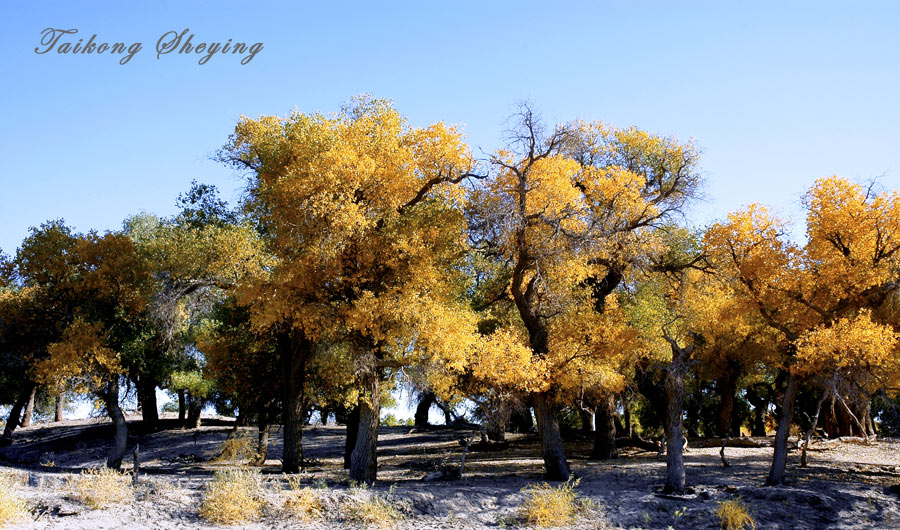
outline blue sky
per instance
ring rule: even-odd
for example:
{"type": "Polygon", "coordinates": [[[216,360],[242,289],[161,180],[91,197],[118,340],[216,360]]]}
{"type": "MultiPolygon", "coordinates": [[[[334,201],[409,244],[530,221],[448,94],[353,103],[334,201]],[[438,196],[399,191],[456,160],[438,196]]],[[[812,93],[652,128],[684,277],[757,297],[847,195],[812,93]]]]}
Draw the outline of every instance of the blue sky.
{"type": "Polygon", "coordinates": [[[166,216],[175,212],[175,199],[194,179],[218,185],[227,199],[235,197],[243,184],[230,170],[210,160],[240,115],[283,114],[295,106],[302,111],[334,111],[350,96],[363,92],[392,99],[416,126],[440,120],[462,124],[473,147],[489,152],[500,146],[505,121],[517,100],[530,99],[551,123],[581,117],[694,139],[703,151],[706,201],[696,206],[692,221],[702,225],[750,202],[759,201],[796,216],[799,198],[816,177],[835,174],[864,180],[880,175],[883,186],[900,189],[900,31],[900,4],[868,2],[621,2],[551,3],[545,2],[232,2],[228,1],[64,2],[5,0],[0,4],[3,136],[0,148],[0,248],[11,255],[31,226],[59,216],[80,231],[118,229],[124,217],[143,210],[166,216]],[[35,54],[46,27],[79,29],[74,40],[97,34],[96,42],[141,42],[143,48],[125,66],[109,55],[35,54]],[[214,56],[202,67],[196,55],[155,55],[156,41],[167,31],[189,28],[194,42],[261,41],[264,48],[245,66],[234,55],[214,56]]]}

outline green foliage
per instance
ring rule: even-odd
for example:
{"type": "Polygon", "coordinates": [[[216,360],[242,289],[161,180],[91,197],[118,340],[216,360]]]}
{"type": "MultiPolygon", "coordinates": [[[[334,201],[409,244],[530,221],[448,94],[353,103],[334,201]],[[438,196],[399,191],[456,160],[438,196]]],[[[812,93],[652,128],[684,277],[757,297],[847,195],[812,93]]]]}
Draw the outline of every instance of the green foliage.
{"type": "Polygon", "coordinates": [[[872,417],[876,419],[879,429],[880,435],[895,437],[900,436],[900,394],[892,398],[884,394],[881,394],[874,397],[871,405],[872,409],[871,413],[872,417]]]}
{"type": "Polygon", "coordinates": [[[204,378],[203,373],[197,369],[192,371],[177,371],[172,373],[170,380],[170,388],[175,391],[182,390],[189,392],[194,396],[201,398],[207,397],[212,391],[214,387],[214,381],[204,378]]]}
{"type": "Polygon", "coordinates": [[[381,419],[381,425],[390,427],[401,426],[413,426],[414,422],[412,418],[408,418],[403,420],[397,418],[391,413],[386,413],[381,419]]]}

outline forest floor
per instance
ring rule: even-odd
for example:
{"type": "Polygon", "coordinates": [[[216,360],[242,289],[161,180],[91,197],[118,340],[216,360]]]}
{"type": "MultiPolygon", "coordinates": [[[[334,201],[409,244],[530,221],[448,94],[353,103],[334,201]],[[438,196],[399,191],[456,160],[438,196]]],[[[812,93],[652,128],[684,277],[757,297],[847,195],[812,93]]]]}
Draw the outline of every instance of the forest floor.
{"type": "MultiPolygon", "coordinates": [[[[618,459],[600,462],[588,460],[591,438],[573,434],[565,446],[572,470],[580,479],[575,492],[590,501],[572,528],[679,529],[720,528],[716,510],[723,500],[740,499],[748,508],[759,529],[825,529],[900,528],[900,440],[883,439],[869,446],[838,442],[812,445],[809,467],[799,468],[799,451],[791,451],[785,487],[764,487],[772,451],[770,438],[754,438],[761,447],[728,447],[725,452],[731,466],[723,469],[717,448],[689,448],[685,455],[687,482],[692,492],[678,499],[660,495],[666,463],[653,452],[625,448],[618,459]]],[[[303,430],[303,446],[307,467],[301,481],[314,487],[325,500],[325,515],[312,522],[301,522],[279,509],[279,492],[288,486],[280,472],[281,432],[273,431],[268,459],[261,469],[268,503],[260,519],[241,528],[342,528],[359,525],[342,516],[341,508],[354,494],[375,495],[395,505],[404,517],[392,528],[494,528],[519,525],[516,513],[526,497],[523,487],[542,482],[537,436],[511,434],[509,449],[489,452],[467,451],[463,480],[435,480],[441,467],[458,466],[464,449],[458,441],[473,433],[469,429],[440,428],[419,432],[407,427],[382,427],[378,447],[378,485],[363,491],[349,485],[342,465],[344,426],[310,426],[303,430]]],[[[199,430],[165,430],[149,434],[137,433],[139,422],[129,422],[132,433],[124,469],[130,469],[133,443],[140,443],[140,474],[134,500],[95,511],[73,499],[72,477],[83,469],[104,465],[112,426],[99,419],[36,425],[16,431],[14,445],[0,450],[0,472],[14,475],[17,495],[25,499],[31,512],[10,528],[65,528],[69,530],[112,528],[213,528],[199,516],[204,484],[210,481],[215,471],[236,465],[213,462],[233,427],[224,419],[205,420],[199,430]]],[[[242,434],[255,437],[255,429],[245,428],[242,434]]]]}

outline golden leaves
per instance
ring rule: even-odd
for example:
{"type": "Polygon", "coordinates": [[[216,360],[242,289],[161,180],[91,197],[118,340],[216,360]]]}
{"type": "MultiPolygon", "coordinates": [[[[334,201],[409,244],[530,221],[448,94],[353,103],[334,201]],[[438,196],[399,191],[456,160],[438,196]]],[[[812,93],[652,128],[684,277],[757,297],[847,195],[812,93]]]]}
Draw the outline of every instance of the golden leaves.
{"type": "Polygon", "coordinates": [[[862,310],[856,316],[841,318],[831,325],[816,327],[797,341],[797,361],[794,369],[797,374],[804,376],[819,376],[827,378],[834,374],[840,375],[843,379],[867,383],[866,392],[873,392],[879,388],[894,386],[900,379],[900,358],[897,347],[900,342],[900,335],[891,326],[880,324],[872,320],[870,310],[862,310]]]}
{"type": "Polygon", "coordinates": [[[108,346],[105,336],[106,331],[100,323],[87,321],[77,317],[65,330],[60,341],[49,345],[47,349],[48,357],[38,362],[35,367],[35,374],[39,381],[58,388],[66,387],[65,381],[73,382],[74,389],[83,392],[93,390],[109,377],[116,377],[123,371],[119,361],[119,355],[108,346]]]}

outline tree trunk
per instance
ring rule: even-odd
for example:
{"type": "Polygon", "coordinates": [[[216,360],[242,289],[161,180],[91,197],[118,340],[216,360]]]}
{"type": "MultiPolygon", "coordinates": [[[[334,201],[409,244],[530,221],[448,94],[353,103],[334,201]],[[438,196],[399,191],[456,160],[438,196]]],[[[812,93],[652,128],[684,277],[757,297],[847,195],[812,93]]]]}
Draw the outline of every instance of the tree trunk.
{"type": "Polygon", "coordinates": [[[302,467],[302,425],[304,421],[304,395],[306,372],[306,364],[311,348],[311,344],[302,333],[294,331],[290,333],[280,333],[278,341],[278,346],[282,365],[283,381],[282,385],[283,395],[283,437],[284,443],[282,463],[282,473],[298,473],[302,467]]]}
{"type": "Polygon", "coordinates": [[[179,423],[183,428],[186,417],[186,401],[185,390],[177,390],[178,398],[178,419],[179,423]]]}
{"type": "Polygon", "coordinates": [[[811,440],[811,438],[814,433],[818,423],[822,406],[830,392],[827,388],[818,400],[816,408],[810,427],[805,436],[805,442],[803,445],[801,453],[801,467],[807,467],[808,462],[807,457],[807,453],[811,440]]]}
{"type": "Polygon", "coordinates": [[[764,416],[767,411],[769,400],[761,393],[756,389],[760,386],[759,384],[747,389],[747,398],[753,407],[754,411],[754,415],[750,426],[751,436],[758,437],[765,437],[766,435],[764,416]]]}
{"type": "Polygon", "coordinates": [[[373,367],[368,369],[362,378],[364,392],[360,395],[359,406],[359,420],[355,446],[351,456],[349,479],[358,483],[374,484],[377,473],[377,459],[376,455],[378,432],[380,420],[380,382],[376,369],[373,367]]]}
{"type": "Polygon", "coordinates": [[[534,421],[532,417],[531,408],[527,405],[523,405],[523,406],[515,408],[511,413],[509,424],[511,432],[524,433],[530,433],[534,426],[534,421]]]}
{"type": "Polygon", "coordinates": [[[717,419],[716,434],[720,437],[724,438],[733,435],[740,435],[740,432],[733,433],[732,428],[737,381],[739,376],[739,370],[729,366],[724,373],[716,380],[716,385],[721,401],[717,419]]]}
{"type": "Polygon", "coordinates": [[[28,402],[33,390],[36,386],[30,382],[23,390],[14,404],[10,411],[6,425],[0,442],[0,446],[9,446],[12,442],[12,435],[21,420],[22,412],[28,402]]]}
{"type": "Polygon", "coordinates": [[[429,425],[428,419],[430,407],[434,404],[436,396],[433,392],[429,391],[423,392],[417,405],[414,417],[414,426],[418,428],[423,428],[429,425]]]}
{"type": "Polygon", "coordinates": [[[666,336],[672,348],[672,363],[666,368],[665,381],[666,407],[665,427],[666,445],[666,483],[663,489],[664,493],[683,493],[686,482],[686,477],[683,459],[684,437],[682,421],[684,413],[685,377],[689,367],[688,362],[694,347],[681,348],[674,339],[666,336]]]}
{"type": "Polygon", "coordinates": [[[138,385],[138,392],[141,398],[142,416],[143,425],[146,430],[151,432],[157,430],[159,419],[159,415],[156,394],[156,382],[144,374],[141,379],[138,385]]]}
{"type": "Polygon", "coordinates": [[[35,402],[37,387],[34,387],[31,392],[21,421],[21,427],[29,427],[31,426],[35,402]]]}
{"type": "Polygon", "coordinates": [[[630,404],[630,400],[626,394],[622,394],[623,414],[623,420],[625,431],[624,436],[630,439],[634,437],[633,425],[631,417],[630,404]]]}
{"type": "Polygon", "coordinates": [[[114,433],[113,442],[107,460],[107,467],[113,469],[120,469],[126,450],[128,432],[124,414],[118,403],[119,399],[119,387],[118,378],[115,376],[113,381],[106,383],[104,390],[98,392],[107,409],[107,412],[114,425],[114,433]]]}
{"type": "Polygon", "coordinates": [[[578,411],[581,423],[581,431],[586,433],[591,432],[595,430],[594,422],[595,414],[583,408],[579,407],[578,411]]]}
{"type": "Polygon", "coordinates": [[[267,457],[269,437],[270,431],[268,406],[262,406],[258,414],[258,438],[256,454],[255,455],[251,462],[252,465],[263,465],[267,457]]]}
{"type": "Polygon", "coordinates": [[[793,416],[797,387],[797,383],[792,374],[788,374],[787,379],[786,386],[781,407],[781,414],[776,432],[772,464],[766,483],[768,485],[780,485],[784,483],[784,477],[787,458],[787,444],[793,416]]]}
{"type": "Polygon", "coordinates": [[[359,429],[360,411],[360,407],[357,403],[350,412],[346,420],[346,434],[344,458],[344,469],[350,469],[351,463],[351,456],[356,444],[357,436],[359,429]]]}
{"type": "Polygon", "coordinates": [[[189,429],[198,429],[201,425],[201,416],[203,405],[203,400],[191,394],[188,397],[188,411],[186,426],[189,429]]]}
{"type": "Polygon", "coordinates": [[[59,422],[63,421],[64,403],[64,397],[61,395],[55,397],[55,411],[54,422],[59,422]]]}
{"type": "Polygon", "coordinates": [[[327,407],[323,407],[320,412],[320,417],[322,425],[328,425],[329,419],[329,418],[332,414],[332,410],[331,409],[327,407]]]}
{"type": "Polygon", "coordinates": [[[598,460],[614,459],[618,457],[616,442],[615,407],[615,397],[612,395],[602,397],[595,410],[595,416],[596,427],[591,459],[598,460]]]}
{"type": "Polygon", "coordinates": [[[534,401],[539,436],[541,443],[541,451],[545,466],[545,477],[549,480],[566,481],[570,476],[570,470],[567,462],[556,416],[556,407],[552,405],[548,396],[542,393],[536,395],[534,401]]]}

